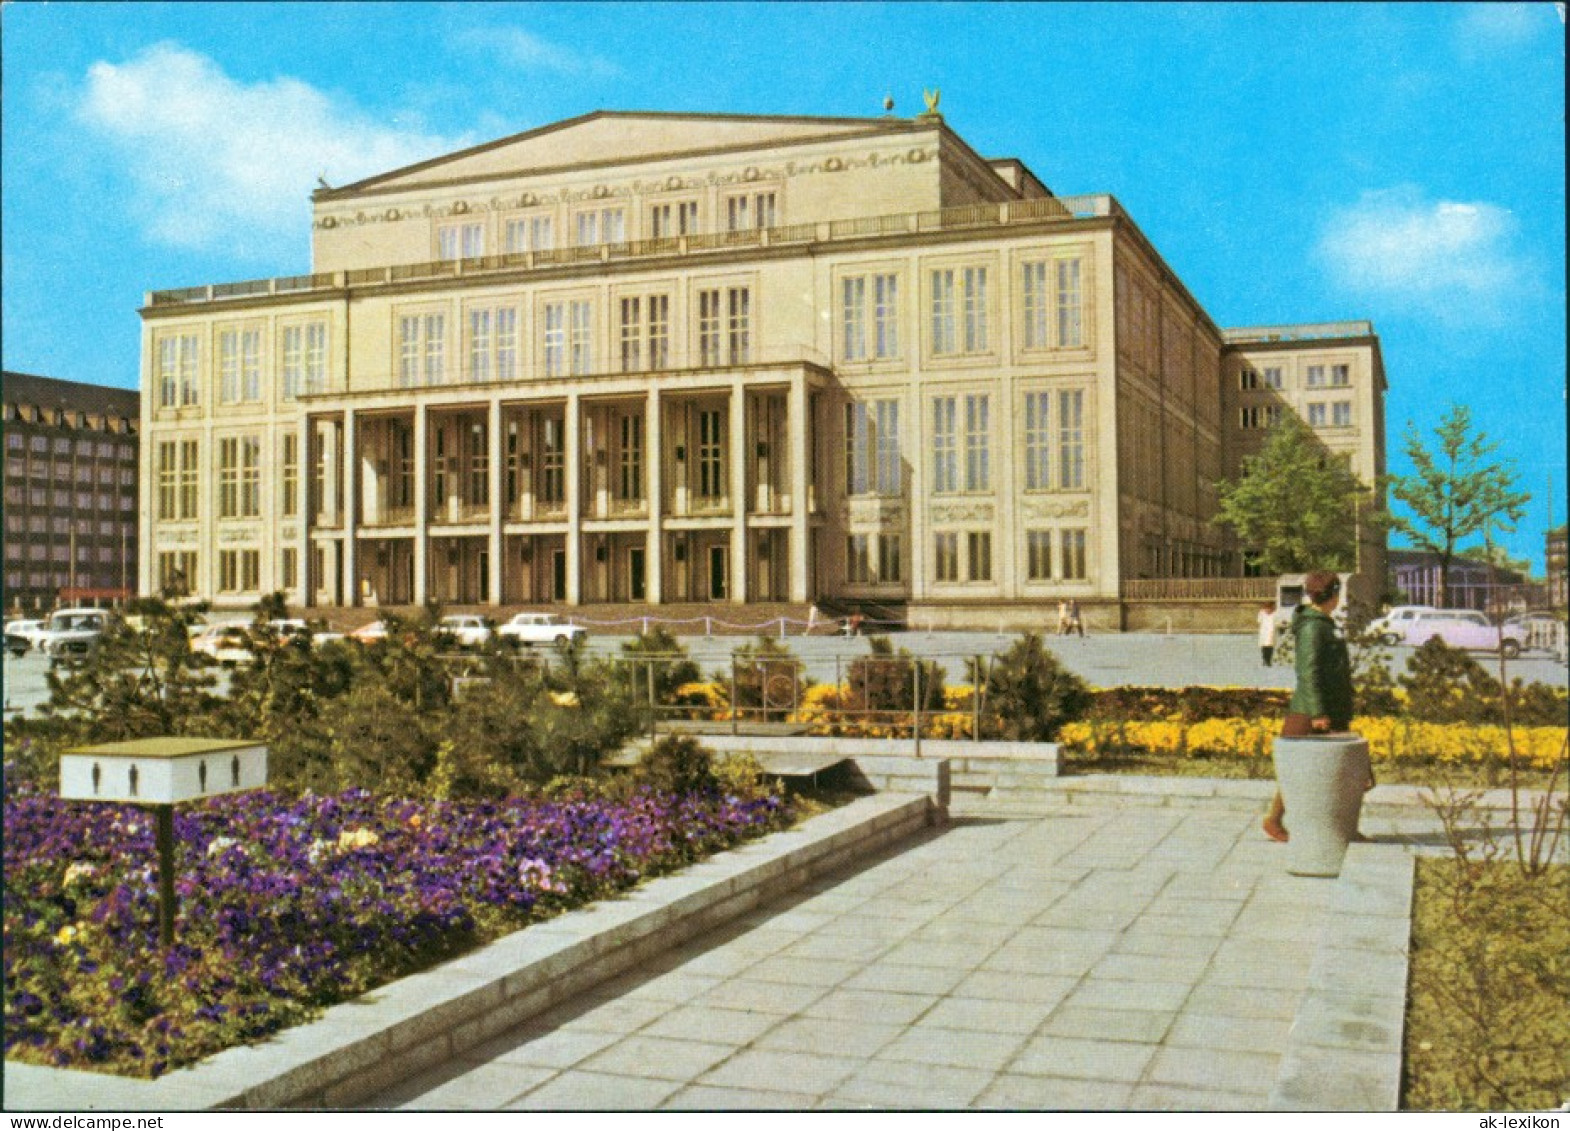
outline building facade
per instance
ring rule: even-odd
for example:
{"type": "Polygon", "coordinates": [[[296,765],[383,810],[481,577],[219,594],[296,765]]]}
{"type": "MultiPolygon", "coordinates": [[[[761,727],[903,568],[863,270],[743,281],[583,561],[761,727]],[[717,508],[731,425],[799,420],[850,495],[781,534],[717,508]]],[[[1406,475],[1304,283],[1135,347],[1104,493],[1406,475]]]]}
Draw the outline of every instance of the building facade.
{"type": "Polygon", "coordinates": [[[132,596],[139,577],[138,489],[140,401],[138,392],[6,371],[0,378],[3,396],[5,545],[5,609],[36,612],[76,602],[104,603],[132,596]]]}
{"type": "Polygon", "coordinates": [[[1344,371],[1357,406],[1350,418],[1331,406],[1317,431],[1375,473],[1383,470],[1382,376],[1377,341],[1367,324],[1234,337],[1216,327],[1112,196],[1057,198],[1018,161],[982,159],[938,117],[838,119],[598,112],[314,195],[312,274],[150,293],[142,313],[147,547],[140,585],[149,590],[178,573],[219,605],[282,588],[297,605],[636,603],[862,600],[904,605],[926,623],[1037,623],[1041,604],[1072,595],[1095,616],[1117,608],[1129,578],[1236,576],[1242,555],[1214,523],[1216,484],[1248,449],[1253,389],[1227,390],[1249,364],[1289,366],[1307,413],[1323,402],[1310,375],[1344,371]]]}

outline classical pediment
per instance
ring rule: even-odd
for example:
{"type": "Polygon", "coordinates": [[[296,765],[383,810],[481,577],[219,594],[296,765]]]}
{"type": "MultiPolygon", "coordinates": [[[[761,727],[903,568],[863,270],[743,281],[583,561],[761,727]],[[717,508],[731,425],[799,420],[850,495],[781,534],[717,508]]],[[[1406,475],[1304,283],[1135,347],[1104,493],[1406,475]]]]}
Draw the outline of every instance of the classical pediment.
{"type": "Polygon", "coordinates": [[[905,129],[910,124],[900,119],[856,119],[613,112],[602,111],[485,144],[318,194],[317,200],[330,200],[363,192],[382,192],[615,163],[636,163],[697,154],[758,147],[764,148],[808,140],[905,129]]]}

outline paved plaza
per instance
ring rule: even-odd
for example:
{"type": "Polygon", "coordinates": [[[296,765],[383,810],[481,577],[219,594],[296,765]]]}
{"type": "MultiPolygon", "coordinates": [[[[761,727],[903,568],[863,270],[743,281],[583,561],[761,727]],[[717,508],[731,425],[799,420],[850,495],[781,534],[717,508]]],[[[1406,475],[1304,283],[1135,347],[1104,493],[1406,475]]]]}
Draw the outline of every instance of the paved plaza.
{"type": "MultiPolygon", "coordinates": [[[[1382,1035],[1383,1058],[1333,1038],[1314,1051],[1334,1063],[1398,1073],[1407,911],[1381,919],[1347,894],[1346,881],[1294,877],[1285,873],[1283,850],[1258,832],[1259,797],[1186,798],[1159,807],[1107,797],[1015,815],[974,802],[948,824],[745,917],[361,1105],[418,1109],[1098,1109],[1257,1110],[1279,1105],[1313,1076],[1294,1071],[1305,1027],[1314,1026],[1316,959],[1340,933],[1371,946],[1372,966],[1400,959],[1394,986],[1363,978],[1348,1003],[1362,1022],[1340,1028],[1382,1035]]],[[[1353,849],[1409,875],[1408,852],[1444,843],[1426,809],[1377,809],[1363,825],[1382,843],[1353,849]]],[[[1335,1106],[1298,1094],[1299,1106],[1335,1106]]]]}

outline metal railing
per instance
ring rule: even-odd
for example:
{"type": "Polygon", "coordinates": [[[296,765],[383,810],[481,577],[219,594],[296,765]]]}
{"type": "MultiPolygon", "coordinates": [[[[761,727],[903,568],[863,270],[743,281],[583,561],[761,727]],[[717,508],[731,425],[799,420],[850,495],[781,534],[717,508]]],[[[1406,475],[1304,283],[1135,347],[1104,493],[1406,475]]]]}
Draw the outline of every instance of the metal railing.
{"type": "Polygon", "coordinates": [[[1206,600],[1229,601],[1275,601],[1277,581],[1274,577],[1254,578],[1168,578],[1124,580],[1121,585],[1123,599],[1139,601],[1199,601],[1206,600]]]}

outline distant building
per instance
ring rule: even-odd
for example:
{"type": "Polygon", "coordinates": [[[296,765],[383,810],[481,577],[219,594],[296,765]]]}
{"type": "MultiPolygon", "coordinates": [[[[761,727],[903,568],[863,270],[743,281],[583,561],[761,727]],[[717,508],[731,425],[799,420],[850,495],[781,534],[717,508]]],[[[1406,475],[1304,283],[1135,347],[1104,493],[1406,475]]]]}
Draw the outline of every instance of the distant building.
{"type": "Polygon", "coordinates": [[[1566,608],[1567,603],[1567,574],[1570,570],[1570,551],[1567,547],[1567,527],[1562,525],[1547,532],[1545,538],[1545,554],[1548,600],[1553,608],[1566,608]]]}
{"type": "MultiPolygon", "coordinates": [[[[300,606],[867,602],[905,607],[922,624],[1039,626],[1043,606],[1074,597],[1092,624],[1117,626],[1129,602],[1170,593],[1218,594],[1243,572],[1244,548],[1216,523],[1217,488],[1285,410],[1301,414],[1327,449],[1371,485],[1384,470],[1384,372],[1378,339],[1367,321],[1222,330],[1112,196],[1058,197],[1017,160],[983,158],[938,117],[853,119],[598,112],[314,194],[312,274],[150,292],[141,312],[147,592],[178,574],[214,603],[242,608],[275,589],[300,606]]],[[[1363,573],[1383,581],[1383,536],[1371,528],[1360,544],[1363,573]]]]}
{"type": "MultiPolygon", "coordinates": [[[[1499,606],[1515,604],[1527,585],[1527,578],[1519,572],[1468,558],[1454,557],[1450,563],[1448,607],[1493,611],[1499,606]]],[[[1395,589],[1403,595],[1404,603],[1439,606],[1440,570],[1439,555],[1427,551],[1391,548],[1386,552],[1395,589]]]]}
{"type": "Polygon", "coordinates": [[[135,391],[5,371],[0,378],[3,393],[5,554],[4,603],[6,611],[42,611],[63,602],[107,603],[133,595],[138,577],[138,490],[140,395],[135,391]]]}

